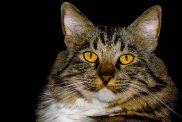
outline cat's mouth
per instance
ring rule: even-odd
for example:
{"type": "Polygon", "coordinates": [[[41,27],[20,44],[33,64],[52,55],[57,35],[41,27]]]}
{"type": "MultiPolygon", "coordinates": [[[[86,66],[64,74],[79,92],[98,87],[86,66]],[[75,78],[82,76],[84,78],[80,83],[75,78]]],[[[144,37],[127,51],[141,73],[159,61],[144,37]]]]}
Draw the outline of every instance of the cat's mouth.
{"type": "Polygon", "coordinates": [[[98,100],[102,102],[107,102],[105,103],[110,102],[114,100],[116,96],[111,90],[106,87],[103,87],[103,88],[97,91],[94,95],[98,100]]]}
{"type": "Polygon", "coordinates": [[[126,88],[128,88],[129,85],[127,85],[129,84],[125,85],[119,82],[118,81],[117,77],[115,77],[111,79],[110,78],[110,82],[109,80],[107,84],[104,83],[104,82],[101,78],[97,76],[96,78],[96,82],[92,85],[93,84],[89,84],[90,88],[92,88],[91,92],[92,90],[93,92],[93,90],[100,94],[100,93],[104,96],[108,96],[105,94],[114,94],[123,92],[126,88]]]}

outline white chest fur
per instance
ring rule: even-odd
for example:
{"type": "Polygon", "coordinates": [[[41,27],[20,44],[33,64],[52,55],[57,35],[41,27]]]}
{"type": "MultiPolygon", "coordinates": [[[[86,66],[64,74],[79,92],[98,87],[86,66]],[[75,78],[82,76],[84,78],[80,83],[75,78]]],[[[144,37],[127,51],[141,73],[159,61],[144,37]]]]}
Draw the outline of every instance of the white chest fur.
{"type": "Polygon", "coordinates": [[[47,107],[39,111],[38,114],[39,114],[44,118],[44,122],[90,122],[93,120],[88,116],[95,116],[108,115],[114,111],[121,109],[116,107],[117,108],[109,109],[109,110],[106,108],[109,101],[111,101],[115,98],[113,94],[111,92],[104,88],[97,93],[92,95],[92,100],[89,102],[81,98],[78,98],[75,102],[74,104],[68,106],[63,103],[57,102],[53,99],[49,99],[48,101],[44,101],[44,103],[48,105],[47,107]]]}
{"type": "Polygon", "coordinates": [[[54,102],[52,101],[51,105],[44,110],[41,111],[45,113],[44,114],[43,116],[46,118],[45,122],[90,122],[91,120],[91,119],[87,117],[92,116],[97,116],[107,114],[107,110],[105,109],[106,103],[102,103],[95,99],[90,102],[90,103],[86,101],[83,99],[80,98],[75,102],[76,103],[70,106],[67,106],[61,103],[54,102]]]}

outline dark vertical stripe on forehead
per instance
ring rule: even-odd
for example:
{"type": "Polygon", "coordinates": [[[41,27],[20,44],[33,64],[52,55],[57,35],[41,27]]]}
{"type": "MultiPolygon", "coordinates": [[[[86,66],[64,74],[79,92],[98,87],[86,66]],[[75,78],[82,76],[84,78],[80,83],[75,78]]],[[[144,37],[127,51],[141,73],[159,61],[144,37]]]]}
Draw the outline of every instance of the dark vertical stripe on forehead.
{"type": "Polygon", "coordinates": [[[94,38],[93,45],[93,47],[96,51],[98,47],[98,39],[99,41],[98,36],[95,40],[94,38]]]}
{"type": "Polygon", "coordinates": [[[105,26],[99,26],[100,33],[99,35],[99,39],[104,45],[105,43],[105,26]]]}
{"type": "Polygon", "coordinates": [[[117,44],[119,40],[121,43],[121,36],[119,35],[115,35],[115,37],[113,41],[114,41],[114,44],[117,44]]]}
{"type": "Polygon", "coordinates": [[[106,30],[107,40],[111,41],[113,37],[115,34],[115,29],[111,27],[110,27],[106,28],[105,32],[106,30]]]}
{"type": "Polygon", "coordinates": [[[105,33],[103,32],[101,33],[100,33],[99,37],[102,43],[105,44],[105,37],[104,39],[105,33]]]}
{"type": "Polygon", "coordinates": [[[116,45],[117,40],[118,42],[120,38],[120,35],[116,34],[118,33],[117,30],[118,32],[118,28],[112,27],[100,26],[99,28],[101,32],[100,33],[100,38],[104,45],[106,43],[111,44],[112,40],[116,45]]]}
{"type": "Polygon", "coordinates": [[[122,40],[121,35],[117,34],[115,34],[115,36],[113,40],[114,44],[118,44],[116,43],[120,42],[121,46],[120,50],[123,51],[125,47],[124,41],[122,40]]]}
{"type": "Polygon", "coordinates": [[[123,44],[121,44],[121,51],[123,51],[125,47],[125,45],[123,44]]]}

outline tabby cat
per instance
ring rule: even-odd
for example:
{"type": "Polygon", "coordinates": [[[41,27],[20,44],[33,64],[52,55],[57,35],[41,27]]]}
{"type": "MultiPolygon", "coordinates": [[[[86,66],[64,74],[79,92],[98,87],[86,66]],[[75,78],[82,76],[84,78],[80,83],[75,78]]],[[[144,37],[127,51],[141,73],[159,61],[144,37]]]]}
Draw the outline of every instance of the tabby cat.
{"type": "Polygon", "coordinates": [[[37,111],[37,122],[123,122],[128,121],[143,122],[149,122],[153,121],[166,122],[170,121],[170,114],[175,104],[176,100],[177,90],[163,62],[154,53],[157,46],[161,23],[161,7],[158,5],[153,6],[147,10],[129,26],[127,27],[94,26],[89,19],[78,10],[75,6],[68,2],[64,2],[61,7],[61,19],[64,36],[64,41],[67,49],[59,53],[56,60],[49,78],[48,84],[42,95],[37,111]]]}

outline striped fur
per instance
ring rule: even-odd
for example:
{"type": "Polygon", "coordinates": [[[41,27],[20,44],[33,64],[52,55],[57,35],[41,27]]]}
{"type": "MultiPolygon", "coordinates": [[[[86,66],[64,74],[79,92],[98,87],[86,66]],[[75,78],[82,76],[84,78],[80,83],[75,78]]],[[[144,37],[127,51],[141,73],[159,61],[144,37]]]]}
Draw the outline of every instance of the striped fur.
{"type": "Polygon", "coordinates": [[[70,3],[64,3],[62,8],[65,13],[67,8],[71,10],[74,17],[74,12],[76,12],[75,16],[79,19],[75,21],[84,22],[84,26],[77,31],[71,28],[71,30],[65,30],[71,25],[64,25],[65,42],[68,48],[66,50],[59,53],[56,60],[49,77],[49,81],[37,111],[38,118],[36,122],[77,122],[88,121],[109,122],[132,121],[159,121],[166,122],[170,121],[170,114],[175,104],[177,91],[174,83],[168,73],[163,61],[156,56],[153,51],[154,51],[157,45],[157,40],[159,33],[160,25],[157,25],[157,29],[155,28],[157,32],[152,32],[155,36],[149,34],[150,38],[145,38],[146,34],[142,35],[138,34],[138,31],[142,31],[139,27],[143,20],[151,19],[149,18],[155,14],[154,10],[160,13],[160,6],[154,6],[146,12],[128,27],[116,27],[102,26],[94,27],[85,16],[81,14],[79,18],[80,11],[70,3]],[[106,86],[98,75],[101,71],[101,70],[114,70],[114,76],[106,86]],[[91,51],[98,55],[98,60],[94,63],[88,63],[79,55],[86,51],[91,51]],[[130,65],[121,65],[118,60],[121,55],[127,53],[134,55],[135,59],[130,65]],[[61,118],[65,113],[63,112],[68,112],[66,116],[74,119],[69,119],[61,118]],[[70,116],[68,111],[75,111],[78,113],[70,113],[70,116]],[[77,104],[79,100],[85,101],[77,104]],[[82,114],[81,109],[86,111],[82,114]],[[147,15],[151,13],[150,17],[147,15]],[[74,105],[76,108],[72,109],[74,105]],[[83,31],[87,30],[86,33],[83,31]]]}

